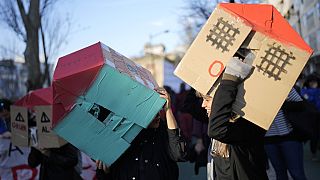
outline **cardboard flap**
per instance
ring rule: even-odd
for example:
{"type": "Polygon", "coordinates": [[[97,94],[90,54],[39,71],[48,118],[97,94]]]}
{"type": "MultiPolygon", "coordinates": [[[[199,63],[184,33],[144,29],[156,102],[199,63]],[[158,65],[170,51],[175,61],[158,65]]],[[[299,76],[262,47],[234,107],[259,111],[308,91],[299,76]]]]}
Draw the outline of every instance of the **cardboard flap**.
{"type": "Polygon", "coordinates": [[[51,105],[49,106],[35,106],[36,117],[38,133],[38,141],[39,145],[37,145],[41,148],[56,148],[60,147],[65,144],[66,144],[66,141],[64,140],[55,133],[52,128],[52,107],[51,105]]]}
{"type": "Polygon", "coordinates": [[[82,49],[73,53],[67,55],[63,57],[59,58],[54,74],[53,79],[54,81],[60,79],[67,77],[71,75],[81,73],[98,66],[102,66],[104,63],[103,55],[101,49],[101,44],[99,41],[98,43],[82,49]]]}
{"type": "Polygon", "coordinates": [[[12,105],[10,109],[11,126],[12,138],[12,142],[14,145],[21,146],[29,146],[28,124],[28,117],[27,108],[18,106],[12,105]]]}
{"type": "Polygon", "coordinates": [[[87,89],[88,89],[95,79],[97,75],[97,74],[101,68],[101,66],[97,66],[95,67],[87,70],[64,78],[58,79],[55,80],[53,85],[54,91],[53,96],[54,96],[53,100],[55,105],[53,109],[53,114],[54,114],[53,118],[54,126],[58,123],[62,116],[69,111],[73,106],[77,97],[83,95],[87,89]],[[61,106],[60,108],[56,108],[57,106],[61,106]],[[63,110],[63,112],[60,111],[63,110]]]}

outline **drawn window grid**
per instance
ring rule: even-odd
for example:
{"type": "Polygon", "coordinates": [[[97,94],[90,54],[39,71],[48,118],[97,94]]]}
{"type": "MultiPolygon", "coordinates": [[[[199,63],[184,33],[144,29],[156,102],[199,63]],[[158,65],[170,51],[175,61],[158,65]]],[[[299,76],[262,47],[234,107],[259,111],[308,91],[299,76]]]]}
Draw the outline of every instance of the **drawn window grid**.
{"type": "Polygon", "coordinates": [[[287,73],[287,70],[285,69],[286,65],[291,64],[290,61],[295,59],[290,51],[290,54],[288,53],[283,49],[281,49],[281,46],[275,47],[271,46],[271,48],[265,51],[266,53],[265,57],[264,58],[263,57],[260,65],[257,65],[259,71],[263,71],[263,74],[267,74],[269,76],[267,77],[272,77],[276,80],[280,80],[281,79],[280,76],[281,73],[287,73]]]}
{"type": "Polygon", "coordinates": [[[209,31],[210,33],[207,37],[206,42],[211,41],[211,45],[216,47],[216,49],[221,49],[222,51],[222,52],[226,51],[230,51],[229,50],[228,46],[232,46],[235,39],[235,36],[240,33],[239,29],[234,28],[231,24],[228,23],[228,21],[225,21],[221,18],[219,18],[217,24],[213,26],[213,28],[209,31]]]}

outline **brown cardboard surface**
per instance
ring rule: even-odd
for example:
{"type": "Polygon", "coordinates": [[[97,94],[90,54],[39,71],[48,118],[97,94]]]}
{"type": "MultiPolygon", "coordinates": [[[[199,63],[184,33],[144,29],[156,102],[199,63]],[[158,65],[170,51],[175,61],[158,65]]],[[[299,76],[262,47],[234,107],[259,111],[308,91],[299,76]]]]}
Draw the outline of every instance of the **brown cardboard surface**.
{"type": "Polygon", "coordinates": [[[224,66],[235,53],[250,32],[252,28],[242,20],[228,13],[223,9],[216,8],[206,23],[177,67],[174,73],[177,76],[201,93],[206,94],[217,79],[224,69],[224,66]]]}
{"type": "Polygon", "coordinates": [[[57,148],[67,143],[65,140],[60,137],[54,132],[52,130],[52,106],[48,105],[49,106],[35,106],[34,108],[36,113],[36,117],[38,133],[38,146],[41,148],[57,148]]]}
{"type": "Polygon", "coordinates": [[[21,107],[12,105],[10,109],[11,127],[11,131],[12,135],[11,140],[13,144],[13,145],[20,146],[29,146],[28,124],[28,109],[24,107],[21,107]]]}
{"type": "Polygon", "coordinates": [[[310,54],[293,46],[288,46],[270,38],[266,37],[261,43],[262,45],[253,63],[254,69],[253,74],[240,86],[236,101],[234,105],[234,111],[243,116],[250,121],[265,129],[268,129],[295,82],[307,61],[310,56],[310,54]],[[269,68],[269,72],[265,70],[269,68]]]}
{"type": "MultiPolygon", "coordinates": [[[[221,73],[214,72],[221,72],[230,59],[240,47],[251,49],[256,56],[252,64],[254,68],[253,73],[239,87],[238,95],[233,107],[234,111],[250,121],[265,129],[268,129],[299,75],[311,54],[310,52],[288,43],[284,43],[273,37],[258,31],[252,30],[250,23],[236,16],[234,16],[225,11],[218,6],[214,11],[207,22],[202,29],[182,60],[176,69],[175,74],[180,78],[202,94],[207,94],[214,95],[215,90],[208,92],[221,73]],[[221,26],[217,22],[219,19],[228,22],[232,22],[232,28],[239,29],[239,34],[236,38],[233,45],[226,51],[216,48],[217,45],[213,46],[206,41],[210,35],[210,29],[215,29],[211,26],[221,26]]],[[[214,43],[219,43],[222,39],[216,38],[214,43]]]]}

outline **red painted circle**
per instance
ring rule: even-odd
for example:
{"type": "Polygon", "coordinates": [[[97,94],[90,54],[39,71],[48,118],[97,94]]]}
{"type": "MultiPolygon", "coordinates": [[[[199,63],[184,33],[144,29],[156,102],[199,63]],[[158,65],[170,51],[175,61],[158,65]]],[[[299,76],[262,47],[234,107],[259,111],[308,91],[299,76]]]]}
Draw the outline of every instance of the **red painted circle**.
{"type": "Polygon", "coordinates": [[[224,66],[222,62],[217,60],[213,61],[213,62],[209,67],[208,71],[210,75],[210,76],[215,77],[219,77],[222,72],[223,72],[224,68],[224,66]],[[215,74],[212,73],[212,69],[215,64],[219,64],[220,66],[220,70],[215,74]]]}

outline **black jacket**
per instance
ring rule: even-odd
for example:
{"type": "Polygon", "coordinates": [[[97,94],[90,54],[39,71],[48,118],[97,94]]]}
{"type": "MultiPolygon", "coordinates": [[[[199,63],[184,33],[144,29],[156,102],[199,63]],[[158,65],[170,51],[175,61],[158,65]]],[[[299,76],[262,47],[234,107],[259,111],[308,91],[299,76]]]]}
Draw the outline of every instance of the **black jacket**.
{"type": "Polygon", "coordinates": [[[106,174],[101,170],[97,170],[97,179],[112,180],[126,180],[130,179],[143,180],[178,180],[179,173],[176,161],[184,161],[186,154],[185,140],[181,137],[178,129],[171,130],[167,128],[165,124],[160,124],[160,127],[156,129],[143,129],[134,140],[131,145],[126,151],[110,168],[110,172],[106,174]]]}
{"type": "MultiPolygon", "coordinates": [[[[229,145],[230,156],[228,160],[222,158],[214,159],[216,167],[222,166],[226,166],[225,163],[230,166],[222,172],[228,179],[236,180],[240,179],[247,180],[263,180],[268,179],[265,166],[266,164],[266,157],[263,144],[264,140],[265,130],[259,127],[243,118],[238,118],[236,122],[230,122],[232,115],[232,105],[235,100],[237,93],[237,89],[238,83],[230,80],[222,80],[215,94],[212,105],[211,116],[209,119],[208,132],[209,137],[229,145]]],[[[219,177],[222,173],[216,172],[219,177]]]]}
{"type": "Polygon", "coordinates": [[[75,171],[75,166],[77,165],[78,161],[78,151],[75,147],[70,144],[67,144],[59,148],[50,148],[50,152],[49,156],[47,156],[43,154],[38,150],[32,147],[30,153],[28,157],[28,163],[30,167],[36,167],[40,164],[40,174],[39,179],[42,180],[74,180],[81,179],[80,175],[75,171]]]}

